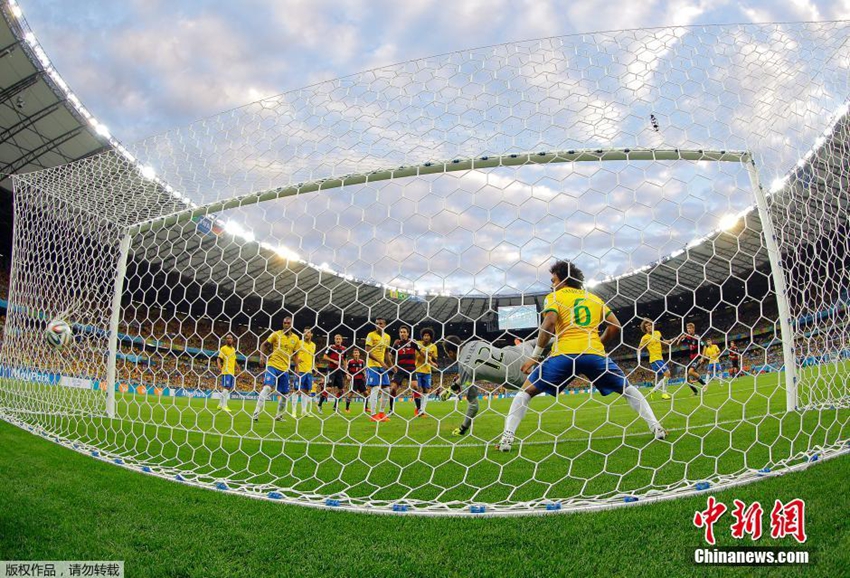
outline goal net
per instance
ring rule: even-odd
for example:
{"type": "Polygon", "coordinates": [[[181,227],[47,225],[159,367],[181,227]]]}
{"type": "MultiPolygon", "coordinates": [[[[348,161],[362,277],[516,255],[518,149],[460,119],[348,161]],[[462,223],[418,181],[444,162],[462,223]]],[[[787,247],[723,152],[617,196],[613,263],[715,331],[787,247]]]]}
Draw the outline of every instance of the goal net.
{"type": "Polygon", "coordinates": [[[679,496],[786,472],[845,452],[848,439],[847,182],[848,22],[667,28],[568,36],[475,49],[384,67],[269,98],[155,137],[62,167],[15,177],[14,240],[10,295],[0,357],[0,417],[84,452],[142,472],[253,497],[338,509],[437,514],[501,514],[583,509],[679,496]],[[519,367],[534,354],[540,323],[555,310],[557,342],[531,377],[519,367]],[[552,266],[564,258],[583,271],[584,286],[552,297],[552,266]],[[42,337],[47,322],[56,317],[73,324],[74,342],[56,351],[42,337]],[[579,327],[587,348],[576,352],[567,335],[579,327]],[[543,394],[524,401],[526,378],[543,394]],[[603,353],[591,336],[607,329],[603,353]]]}

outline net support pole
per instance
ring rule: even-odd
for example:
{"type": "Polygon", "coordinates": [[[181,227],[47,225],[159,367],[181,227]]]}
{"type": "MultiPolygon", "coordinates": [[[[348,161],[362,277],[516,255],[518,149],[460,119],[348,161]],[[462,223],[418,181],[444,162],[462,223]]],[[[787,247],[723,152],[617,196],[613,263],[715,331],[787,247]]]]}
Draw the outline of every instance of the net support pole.
{"type": "Polygon", "coordinates": [[[786,411],[795,411],[798,406],[797,386],[798,382],[791,312],[787,299],[787,287],[775,230],[770,216],[765,193],[760,181],[754,160],[748,155],[745,161],[762,227],[766,248],[768,253],[778,310],[780,326],[785,374],[786,402],[786,411]]]}
{"type": "Polygon", "coordinates": [[[115,412],[116,364],[117,360],[119,324],[122,311],[121,302],[125,277],[126,277],[127,262],[132,236],[127,231],[122,237],[120,243],[116,274],[114,284],[108,338],[108,356],[106,381],[107,389],[107,414],[109,418],[114,418],[115,412]]]}

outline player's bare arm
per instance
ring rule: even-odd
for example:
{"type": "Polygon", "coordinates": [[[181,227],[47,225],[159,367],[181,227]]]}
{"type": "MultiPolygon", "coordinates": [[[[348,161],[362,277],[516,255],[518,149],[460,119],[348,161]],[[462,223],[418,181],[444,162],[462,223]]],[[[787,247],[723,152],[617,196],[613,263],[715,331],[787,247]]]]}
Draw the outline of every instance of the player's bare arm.
{"type": "Polygon", "coordinates": [[[605,318],[606,326],[600,339],[603,345],[607,347],[609,343],[618,338],[622,330],[622,324],[613,312],[609,312],[605,318]]]}

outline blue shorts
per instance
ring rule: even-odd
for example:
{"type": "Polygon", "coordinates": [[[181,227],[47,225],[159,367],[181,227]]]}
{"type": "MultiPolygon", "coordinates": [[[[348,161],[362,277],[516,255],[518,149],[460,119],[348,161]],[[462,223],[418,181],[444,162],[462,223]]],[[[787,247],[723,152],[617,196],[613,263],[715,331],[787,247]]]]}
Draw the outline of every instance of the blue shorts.
{"type": "Polygon", "coordinates": [[[661,377],[669,370],[666,362],[662,361],[655,361],[651,363],[651,367],[657,377],[661,377]]]}
{"type": "Polygon", "coordinates": [[[290,386],[289,381],[289,372],[277,369],[268,365],[264,375],[264,384],[271,387],[281,394],[288,394],[290,386]]]}
{"type": "Polygon", "coordinates": [[[303,391],[311,391],[313,386],[313,376],[312,372],[298,375],[298,388],[303,391]]]}
{"type": "Polygon", "coordinates": [[[721,364],[709,364],[708,367],[708,371],[711,372],[718,372],[718,373],[722,372],[722,368],[721,364]]]}
{"type": "Polygon", "coordinates": [[[367,379],[366,386],[371,387],[379,386],[388,387],[390,384],[390,374],[389,370],[384,370],[377,368],[367,368],[366,371],[367,379]]]}
{"type": "Polygon", "coordinates": [[[590,354],[580,354],[576,355],[556,355],[548,358],[535,368],[528,378],[531,384],[541,391],[552,395],[556,395],[579,375],[584,375],[599,392],[604,396],[614,393],[622,393],[629,384],[624,374],[614,361],[605,356],[590,354]]]}
{"type": "Polygon", "coordinates": [[[220,387],[227,389],[233,389],[235,384],[235,376],[231,375],[225,375],[220,375],[220,387]]]}
{"type": "Polygon", "coordinates": [[[414,374],[414,378],[416,381],[418,386],[427,392],[432,386],[432,374],[428,373],[418,373],[418,372],[414,374]]]}

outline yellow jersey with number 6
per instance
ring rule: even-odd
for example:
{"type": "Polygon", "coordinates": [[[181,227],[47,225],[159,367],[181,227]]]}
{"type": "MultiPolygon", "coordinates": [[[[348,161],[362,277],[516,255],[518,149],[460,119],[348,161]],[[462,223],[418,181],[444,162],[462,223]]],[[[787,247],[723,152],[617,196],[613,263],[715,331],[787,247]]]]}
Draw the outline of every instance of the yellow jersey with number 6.
{"type": "Polygon", "coordinates": [[[588,354],[605,356],[606,352],[599,336],[599,327],[610,312],[606,304],[597,296],[582,289],[562,288],[546,296],[544,303],[543,315],[550,311],[557,313],[555,340],[551,355],[569,355],[588,354]]]}

